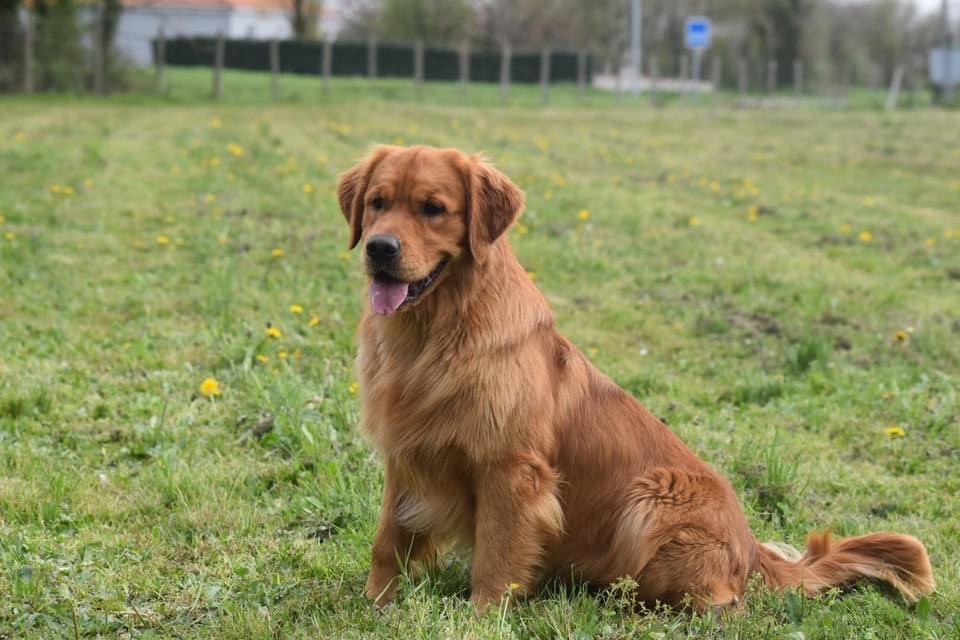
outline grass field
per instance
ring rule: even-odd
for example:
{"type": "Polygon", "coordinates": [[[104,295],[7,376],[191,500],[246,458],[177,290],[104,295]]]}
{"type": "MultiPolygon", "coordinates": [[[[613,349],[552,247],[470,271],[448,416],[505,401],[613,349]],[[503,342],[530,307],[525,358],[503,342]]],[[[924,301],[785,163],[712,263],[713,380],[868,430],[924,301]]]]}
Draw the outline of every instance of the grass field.
{"type": "Polygon", "coordinates": [[[891,115],[870,111],[749,111],[681,107],[659,111],[635,102],[581,107],[572,99],[551,110],[381,98],[334,102],[193,104],[167,99],[70,100],[50,97],[0,100],[0,574],[0,637],[605,638],[958,638],[960,625],[960,114],[924,110],[891,115]],[[553,304],[560,328],[601,368],[665,419],[691,447],[734,482],[757,536],[801,545],[808,530],[829,528],[842,536],[886,529],[913,533],[927,543],[940,588],[916,607],[874,584],[811,599],[754,589],[744,614],[730,620],[630,609],[629,583],[600,593],[552,584],[535,598],[478,618],[468,604],[468,564],[458,556],[422,581],[403,583],[399,605],[378,613],[361,596],[379,501],[382,467],[358,434],[353,332],[365,297],[358,256],[344,251],[348,234],[333,194],[336,177],[374,142],[422,143],[485,151],[527,191],[528,209],[510,235],[521,259],[553,304]],[[219,396],[200,393],[206,378],[216,379],[219,396]]]}

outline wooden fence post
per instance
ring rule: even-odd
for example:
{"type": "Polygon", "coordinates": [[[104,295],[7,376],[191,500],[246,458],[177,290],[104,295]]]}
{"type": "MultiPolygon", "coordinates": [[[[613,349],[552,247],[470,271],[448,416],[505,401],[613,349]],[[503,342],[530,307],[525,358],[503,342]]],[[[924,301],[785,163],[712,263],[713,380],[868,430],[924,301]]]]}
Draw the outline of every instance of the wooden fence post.
{"type": "Polygon", "coordinates": [[[166,90],[165,81],[166,83],[165,72],[165,25],[163,20],[158,28],[157,37],[157,41],[155,53],[155,68],[156,90],[159,95],[165,94],[166,90]]]}
{"type": "Polygon", "coordinates": [[[461,97],[465,99],[470,78],[470,48],[469,41],[465,41],[460,45],[459,52],[459,80],[461,97]]]}
{"type": "Polygon", "coordinates": [[[550,76],[551,51],[549,47],[545,47],[541,52],[540,69],[540,90],[541,104],[545,106],[549,104],[550,76]]]}
{"type": "Polygon", "coordinates": [[[656,55],[651,55],[648,59],[648,71],[650,79],[649,84],[649,89],[651,100],[656,105],[657,98],[656,93],[658,89],[658,82],[659,74],[658,61],[656,55]]]}
{"type": "Polygon", "coordinates": [[[104,8],[102,3],[98,3],[93,11],[94,19],[93,39],[94,51],[93,61],[94,67],[94,93],[99,96],[105,95],[105,86],[104,69],[105,63],[104,38],[103,21],[104,23],[104,8]]]}
{"type": "Polygon", "coordinates": [[[419,100],[422,98],[422,86],[424,78],[424,44],[422,40],[417,40],[414,45],[414,91],[416,99],[419,100]]]}
{"type": "Polygon", "coordinates": [[[32,94],[34,91],[34,30],[31,13],[27,10],[25,19],[24,44],[24,67],[23,90],[25,94],[32,94]]]}
{"type": "Polygon", "coordinates": [[[742,57],[738,59],[737,74],[738,92],[741,97],[747,94],[749,87],[748,67],[746,59],[742,57]]]}
{"type": "Polygon", "coordinates": [[[372,85],[377,76],[377,40],[375,36],[371,36],[368,40],[367,45],[367,70],[368,80],[372,87],[372,85]]]}
{"type": "Polygon", "coordinates": [[[768,95],[776,92],[777,86],[777,64],[776,60],[772,59],[767,62],[767,75],[766,82],[768,95]]]}
{"type": "Polygon", "coordinates": [[[218,32],[215,47],[214,66],[214,70],[212,90],[212,95],[214,99],[220,99],[222,95],[222,72],[224,63],[225,43],[223,32],[218,32]]]}
{"type": "Polygon", "coordinates": [[[322,88],[324,96],[329,96],[331,89],[332,62],[333,50],[333,44],[330,38],[326,37],[323,42],[322,59],[322,88]]]}
{"type": "Polygon", "coordinates": [[[892,76],[888,94],[885,105],[886,110],[889,111],[896,109],[904,73],[904,69],[903,65],[897,65],[892,76]]]}
{"type": "Polygon", "coordinates": [[[802,95],[804,91],[803,64],[802,59],[796,58],[793,63],[793,75],[794,93],[798,96],[802,95]]]}
{"type": "Polygon", "coordinates": [[[280,68],[279,43],[276,39],[272,39],[269,44],[270,71],[271,73],[271,100],[277,101],[279,97],[279,76],[280,68]]]}
{"type": "Polygon", "coordinates": [[[587,84],[587,52],[583,49],[579,49],[577,55],[577,84],[581,95],[585,92],[587,84]]]}
{"type": "Polygon", "coordinates": [[[501,100],[506,101],[509,97],[509,90],[511,70],[511,59],[512,53],[510,43],[504,42],[502,46],[501,53],[500,82],[500,90],[501,100]]]}

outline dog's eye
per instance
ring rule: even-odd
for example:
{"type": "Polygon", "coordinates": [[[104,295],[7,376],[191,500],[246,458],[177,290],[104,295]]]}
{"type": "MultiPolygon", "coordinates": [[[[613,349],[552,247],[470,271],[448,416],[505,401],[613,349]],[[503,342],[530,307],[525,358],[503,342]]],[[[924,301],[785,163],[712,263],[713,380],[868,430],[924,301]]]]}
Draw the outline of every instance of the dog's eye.
{"type": "Polygon", "coordinates": [[[383,209],[385,202],[382,197],[377,197],[372,199],[370,203],[373,208],[378,209],[383,209]]]}
{"type": "Polygon", "coordinates": [[[436,202],[428,201],[424,203],[423,211],[425,215],[431,216],[435,216],[444,213],[444,207],[436,202]]]}

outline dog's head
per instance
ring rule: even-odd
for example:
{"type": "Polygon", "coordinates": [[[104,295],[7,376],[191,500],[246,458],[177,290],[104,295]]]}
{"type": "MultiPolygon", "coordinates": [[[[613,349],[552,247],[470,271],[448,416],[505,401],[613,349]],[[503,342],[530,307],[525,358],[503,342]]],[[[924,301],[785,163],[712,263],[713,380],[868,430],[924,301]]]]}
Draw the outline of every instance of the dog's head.
{"type": "Polygon", "coordinates": [[[350,249],[363,240],[366,269],[370,281],[370,300],[373,311],[388,316],[417,304],[442,283],[452,265],[470,261],[482,265],[492,244],[500,238],[523,209],[523,193],[505,176],[478,155],[469,156],[457,150],[418,146],[414,147],[376,146],[364,160],[340,176],[338,187],[340,207],[351,228],[350,249]]]}

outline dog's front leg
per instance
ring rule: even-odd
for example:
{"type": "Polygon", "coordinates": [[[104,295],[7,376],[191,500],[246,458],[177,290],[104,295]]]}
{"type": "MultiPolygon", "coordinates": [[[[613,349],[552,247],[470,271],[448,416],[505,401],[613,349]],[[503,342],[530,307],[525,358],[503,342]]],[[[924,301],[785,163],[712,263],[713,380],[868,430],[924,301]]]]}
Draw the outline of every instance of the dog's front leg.
{"type": "Polygon", "coordinates": [[[407,564],[420,559],[430,547],[429,538],[425,535],[417,535],[403,528],[398,520],[397,511],[401,494],[396,482],[396,474],[388,460],[386,465],[383,495],[378,526],[372,549],[372,562],[365,588],[365,594],[379,606],[385,606],[391,602],[396,590],[398,577],[407,564]]]}
{"type": "Polygon", "coordinates": [[[533,453],[522,453],[498,463],[486,465],[479,470],[476,486],[475,542],[472,572],[472,602],[481,610],[498,601],[506,591],[520,595],[528,593],[537,583],[539,565],[547,545],[561,534],[563,526],[563,513],[556,494],[558,477],[542,457],[533,453]]]}

